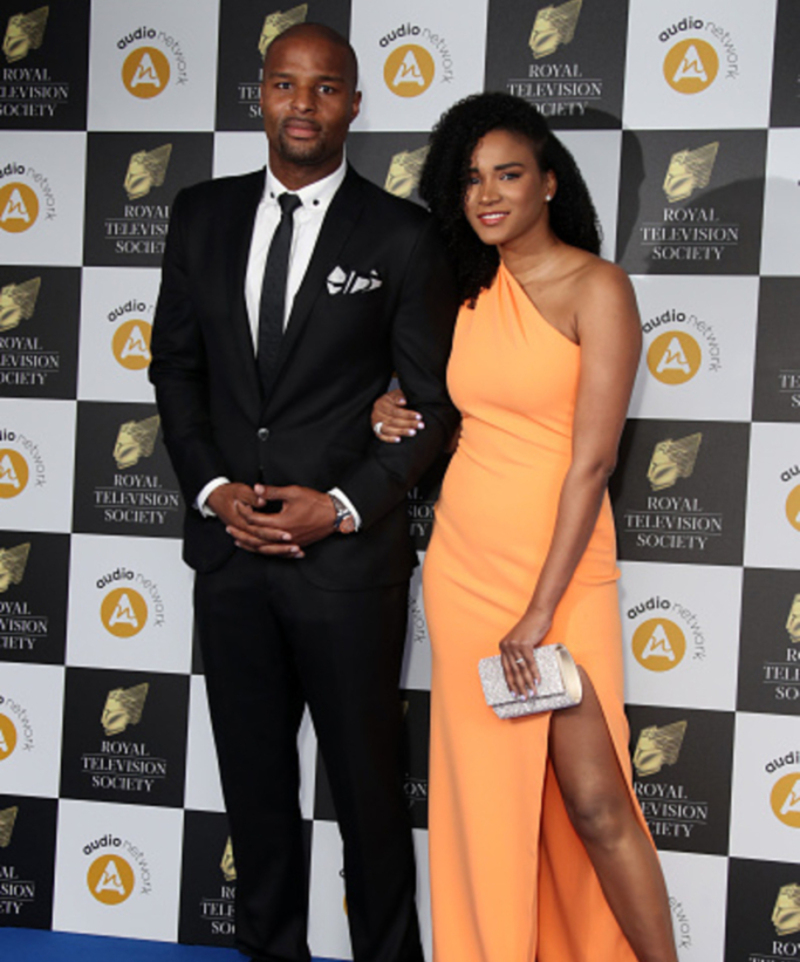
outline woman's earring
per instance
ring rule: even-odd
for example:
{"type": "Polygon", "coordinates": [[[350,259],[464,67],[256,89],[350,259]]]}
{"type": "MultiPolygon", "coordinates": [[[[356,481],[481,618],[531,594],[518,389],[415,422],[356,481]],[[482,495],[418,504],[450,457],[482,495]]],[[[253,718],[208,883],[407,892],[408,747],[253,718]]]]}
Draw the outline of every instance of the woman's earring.
{"type": "Polygon", "coordinates": [[[552,198],[550,194],[547,194],[545,198],[545,199],[548,203],[552,198]]]}

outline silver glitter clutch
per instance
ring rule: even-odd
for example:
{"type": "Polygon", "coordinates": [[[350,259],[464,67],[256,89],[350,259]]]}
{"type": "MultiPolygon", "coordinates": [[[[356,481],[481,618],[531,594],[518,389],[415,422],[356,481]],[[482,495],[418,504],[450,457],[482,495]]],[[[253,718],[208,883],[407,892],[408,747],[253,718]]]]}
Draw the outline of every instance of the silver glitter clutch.
{"type": "Polygon", "coordinates": [[[534,654],[541,678],[536,694],[531,698],[520,699],[510,690],[506,682],[500,655],[481,659],[477,664],[487,705],[501,718],[511,718],[578,705],[582,697],[582,685],[576,665],[569,651],[561,643],[534,648],[534,654]]]}

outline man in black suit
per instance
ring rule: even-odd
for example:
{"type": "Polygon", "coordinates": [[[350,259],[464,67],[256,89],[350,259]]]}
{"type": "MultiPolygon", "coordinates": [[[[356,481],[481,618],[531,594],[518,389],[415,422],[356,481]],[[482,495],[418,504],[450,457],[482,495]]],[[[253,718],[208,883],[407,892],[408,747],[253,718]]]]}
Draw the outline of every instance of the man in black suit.
{"type": "Polygon", "coordinates": [[[268,170],[197,185],[180,193],[174,204],[152,341],[151,379],[155,385],[166,443],[187,502],[184,558],[196,569],[195,610],[237,870],[237,944],[259,962],[306,962],[307,884],[298,798],[297,732],[305,704],[310,707],[344,842],[348,918],[357,962],[419,962],[422,958],[415,908],[413,851],[399,771],[401,712],[397,687],[405,632],[408,580],[415,558],[408,534],[405,495],[440,451],[456,422],[443,382],[456,308],[452,276],[431,218],[419,208],[389,195],[362,179],[344,162],[344,137],[359,108],[355,57],[349,43],[328,28],[306,23],[283,32],[268,48],[261,101],[268,144],[268,170]],[[370,431],[370,407],[396,371],[411,407],[424,414],[426,430],[397,446],[378,443],[370,431]]]}

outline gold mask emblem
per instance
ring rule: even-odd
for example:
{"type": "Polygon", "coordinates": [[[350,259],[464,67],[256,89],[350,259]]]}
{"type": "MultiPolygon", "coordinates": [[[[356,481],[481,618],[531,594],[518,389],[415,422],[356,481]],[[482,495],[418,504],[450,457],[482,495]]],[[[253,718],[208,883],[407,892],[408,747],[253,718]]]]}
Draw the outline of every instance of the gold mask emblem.
{"type": "Polygon", "coordinates": [[[160,423],[160,418],[158,414],[138,422],[134,421],[125,422],[120,426],[114,448],[113,456],[118,468],[123,469],[133,466],[142,458],[152,456],[160,423]]]}
{"type": "Polygon", "coordinates": [[[128,726],[138,724],[141,718],[150,683],[143,683],[128,689],[117,688],[109,692],[102,712],[101,721],[105,734],[110,737],[124,732],[128,726]]]}
{"type": "Polygon", "coordinates": [[[7,848],[11,841],[13,831],[18,811],[18,807],[14,806],[0,811],[0,848],[7,848]]]}
{"type": "Polygon", "coordinates": [[[384,189],[395,196],[407,199],[418,185],[423,166],[428,153],[429,147],[426,145],[414,151],[404,151],[393,155],[384,185],[384,189]]]}
{"type": "Polygon", "coordinates": [[[786,624],[786,629],[793,643],[800,643],[800,592],[794,596],[786,624]]]}
{"type": "Polygon", "coordinates": [[[583,0],[569,0],[557,8],[551,5],[540,9],[537,13],[529,40],[529,45],[535,60],[553,54],[559,46],[570,43],[573,39],[583,0]]]}
{"type": "Polygon", "coordinates": [[[771,919],[777,935],[783,937],[800,932],[800,885],[791,883],[781,887],[777,895],[771,919]]]}
{"type": "Polygon", "coordinates": [[[138,151],[131,156],[124,182],[124,187],[130,201],[136,200],[147,195],[153,187],[159,187],[164,183],[171,154],[172,144],[165,144],[151,151],[138,151]]]}
{"type": "Polygon", "coordinates": [[[688,478],[693,473],[702,439],[702,433],[699,432],[678,440],[670,439],[657,443],[654,449],[648,469],[647,476],[653,491],[659,491],[675,485],[679,478],[688,478]]]}
{"type": "Polygon", "coordinates": [[[27,562],[31,547],[31,543],[23,543],[12,548],[0,549],[0,593],[6,592],[11,584],[20,584],[23,579],[27,562]]]}
{"type": "Polygon", "coordinates": [[[720,142],[713,142],[693,150],[681,150],[672,155],[664,182],[663,189],[668,201],[672,203],[687,199],[695,190],[705,188],[710,181],[720,142]]]}
{"type": "Polygon", "coordinates": [[[237,874],[234,859],[231,836],[227,838],[220,865],[220,868],[227,882],[235,882],[237,878],[237,874]]]}
{"type": "Polygon", "coordinates": [[[656,726],[651,726],[642,730],[637,743],[633,759],[633,764],[637,774],[641,777],[657,774],[664,765],[672,765],[677,762],[688,723],[687,721],[679,721],[660,728],[656,726]]]}
{"type": "Polygon", "coordinates": [[[0,289],[0,333],[16,328],[23,319],[30,319],[33,315],[41,284],[41,277],[35,277],[21,284],[9,284],[0,289]]]}
{"type": "Polygon", "coordinates": [[[285,12],[277,11],[270,14],[265,18],[258,44],[258,49],[262,60],[264,59],[269,46],[276,37],[290,27],[305,22],[308,9],[308,3],[297,6],[285,12]]]}
{"type": "Polygon", "coordinates": [[[17,14],[10,17],[8,23],[3,45],[3,50],[8,63],[13,63],[26,57],[30,51],[38,49],[42,45],[49,12],[49,6],[43,6],[27,14],[17,14]]]}

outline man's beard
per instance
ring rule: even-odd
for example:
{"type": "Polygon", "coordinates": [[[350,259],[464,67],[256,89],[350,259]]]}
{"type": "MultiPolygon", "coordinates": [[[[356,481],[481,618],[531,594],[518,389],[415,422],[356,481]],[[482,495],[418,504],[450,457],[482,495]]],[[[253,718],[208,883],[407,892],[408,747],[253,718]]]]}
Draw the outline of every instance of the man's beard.
{"type": "Polygon", "coordinates": [[[306,144],[299,144],[289,141],[281,131],[278,137],[278,152],[283,160],[302,166],[314,166],[326,160],[328,155],[325,140],[319,140],[306,144]]]}

